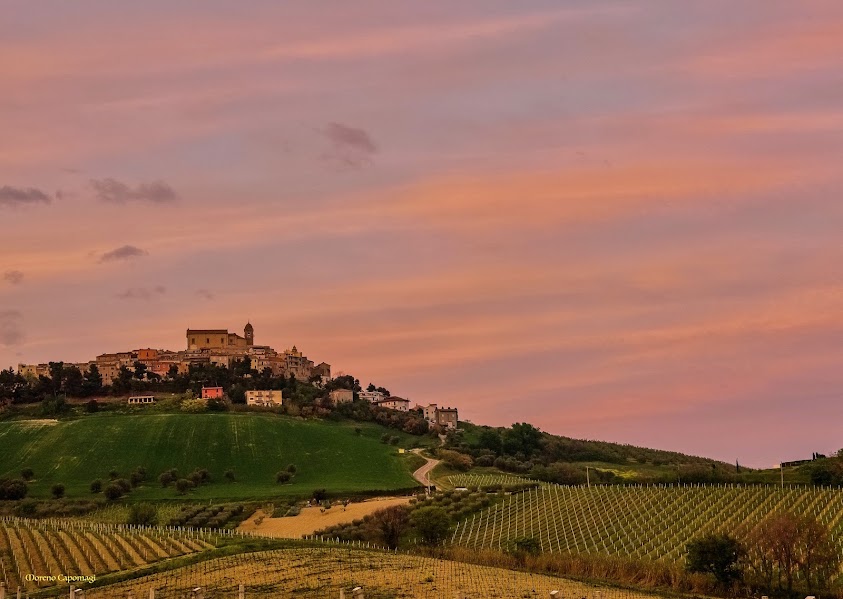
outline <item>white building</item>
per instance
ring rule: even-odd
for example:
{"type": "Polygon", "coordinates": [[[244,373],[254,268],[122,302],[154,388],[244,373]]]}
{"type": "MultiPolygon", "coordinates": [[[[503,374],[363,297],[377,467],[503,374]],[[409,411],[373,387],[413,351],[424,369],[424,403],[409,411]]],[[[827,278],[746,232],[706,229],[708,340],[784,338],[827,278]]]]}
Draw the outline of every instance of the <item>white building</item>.
{"type": "Polygon", "coordinates": [[[282,390],[250,390],[245,392],[246,400],[246,404],[249,406],[255,406],[270,407],[279,406],[283,404],[282,390]]]}
{"type": "Polygon", "coordinates": [[[374,404],[385,399],[383,393],[376,391],[361,391],[357,393],[361,400],[364,400],[374,404]]]}
{"type": "Polygon", "coordinates": [[[410,402],[408,399],[392,396],[374,403],[378,406],[405,412],[409,411],[409,406],[410,402]]]}

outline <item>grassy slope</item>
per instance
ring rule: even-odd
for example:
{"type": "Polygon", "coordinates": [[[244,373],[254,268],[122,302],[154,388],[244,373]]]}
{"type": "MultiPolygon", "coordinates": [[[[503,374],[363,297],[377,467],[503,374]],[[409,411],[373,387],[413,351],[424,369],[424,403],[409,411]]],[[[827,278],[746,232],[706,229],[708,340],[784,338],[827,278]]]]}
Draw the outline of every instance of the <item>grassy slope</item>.
{"type": "MultiPolygon", "coordinates": [[[[414,482],[396,448],[380,443],[380,435],[387,429],[371,424],[306,421],[271,415],[239,414],[150,414],[128,416],[96,415],[48,426],[16,422],[0,422],[0,445],[3,449],[0,476],[18,476],[21,468],[30,467],[35,471],[36,481],[30,485],[30,497],[48,497],[52,483],[65,483],[68,497],[91,497],[88,489],[91,479],[100,478],[106,481],[112,467],[126,477],[136,466],[145,466],[150,480],[130,495],[130,500],[178,498],[173,488],[163,490],[157,482],[158,473],[175,466],[183,475],[197,468],[206,468],[212,473],[213,483],[191,492],[189,498],[210,499],[258,498],[307,494],[317,487],[338,492],[381,490],[413,486],[414,482]],[[291,484],[275,485],[275,473],[293,462],[299,469],[291,484]],[[237,482],[227,483],[222,474],[229,468],[236,472],[237,482]],[[362,428],[362,435],[355,434],[354,427],[362,428]]],[[[402,437],[402,447],[412,443],[412,437],[389,431],[402,437]]]]}

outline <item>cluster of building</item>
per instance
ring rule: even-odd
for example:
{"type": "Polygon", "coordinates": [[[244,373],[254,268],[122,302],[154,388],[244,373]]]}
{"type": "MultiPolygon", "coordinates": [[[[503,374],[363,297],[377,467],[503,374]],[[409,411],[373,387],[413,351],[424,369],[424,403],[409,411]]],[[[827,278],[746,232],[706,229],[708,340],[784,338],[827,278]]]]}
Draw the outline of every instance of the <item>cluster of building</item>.
{"type": "MultiPolygon", "coordinates": [[[[174,369],[180,374],[187,373],[191,364],[213,364],[230,368],[234,361],[249,358],[252,369],[262,372],[268,368],[274,376],[294,377],[305,382],[315,375],[325,382],[331,379],[330,365],[324,362],[316,365],[295,347],[279,352],[266,345],[254,345],[254,327],[247,322],[242,336],[224,329],[186,329],[186,350],[174,351],[150,348],[98,355],[95,360],[74,365],[84,373],[92,364],[96,365],[102,377],[104,385],[111,385],[118,376],[122,366],[134,371],[135,363],[142,363],[148,371],[164,378],[174,369]]],[[[19,364],[18,371],[25,376],[49,376],[49,364],[19,364]]]]}
{"type": "MultiPolygon", "coordinates": [[[[254,327],[247,322],[242,336],[224,329],[186,329],[186,350],[173,351],[150,348],[98,355],[95,360],[74,365],[83,372],[96,364],[105,385],[111,385],[124,366],[133,372],[137,363],[143,364],[148,371],[163,378],[174,372],[181,374],[187,373],[191,364],[213,364],[230,368],[236,360],[250,359],[251,368],[259,372],[269,369],[274,376],[294,377],[303,382],[317,377],[323,385],[331,380],[331,366],[326,363],[314,364],[295,347],[279,352],[268,345],[254,345],[254,327]]],[[[425,419],[431,424],[453,429],[457,427],[458,415],[456,408],[441,408],[434,404],[426,406],[415,405],[415,409],[421,409],[425,419]]],[[[395,396],[387,396],[379,391],[360,391],[358,395],[359,399],[380,407],[406,412],[410,411],[410,400],[395,396]]],[[[284,405],[281,390],[246,390],[246,403],[251,406],[272,407],[284,405]]],[[[26,376],[50,376],[48,364],[18,364],[18,372],[26,376]]],[[[335,405],[353,401],[355,392],[345,389],[337,389],[330,392],[330,398],[335,405]]],[[[223,398],[223,387],[202,387],[202,399],[223,398]]],[[[129,404],[155,403],[153,396],[138,396],[127,399],[129,404]]]]}

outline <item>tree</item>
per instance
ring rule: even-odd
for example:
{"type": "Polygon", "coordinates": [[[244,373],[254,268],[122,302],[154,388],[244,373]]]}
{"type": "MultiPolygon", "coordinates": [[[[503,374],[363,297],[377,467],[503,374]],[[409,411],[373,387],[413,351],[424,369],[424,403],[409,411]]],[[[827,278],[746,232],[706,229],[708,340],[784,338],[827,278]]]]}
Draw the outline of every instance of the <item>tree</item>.
{"type": "Polygon", "coordinates": [[[55,395],[61,391],[64,371],[64,362],[49,362],[48,367],[49,377],[51,382],[52,392],[55,395]]]}
{"type": "Polygon", "coordinates": [[[65,485],[61,483],[57,483],[51,486],[51,493],[54,498],[57,499],[64,497],[65,493],[65,485]]]}
{"type": "Polygon", "coordinates": [[[412,513],[411,520],[413,525],[425,543],[431,545],[439,543],[447,534],[450,524],[450,519],[447,513],[443,508],[431,506],[417,509],[412,513]]]}
{"type": "Polygon", "coordinates": [[[139,380],[144,380],[147,370],[147,365],[139,361],[135,361],[133,365],[134,371],[134,377],[139,380]]]}
{"type": "Polygon", "coordinates": [[[135,504],[131,506],[127,522],[129,525],[148,526],[153,526],[157,524],[158,520],[158,514],[156,509],[153,505],[145,504],[135,504]]]}
{"type": "Polygon", "coordinates": [[[230,469],[229,469],[224,472],[224,476],[229,482],[233,482],[236,480],[236,476],[234,470],[230,469]]]}
{"type": "Polygon", "coordinates": [[[276,475],[276,483],[283,484],[289,482],[292,476],[289,472],[285,471],[279,471],[276,475]]]}
{"type": "Polygon", "coordinates": [[[84,375],[83,388],[83,392],[84,396],[90,396],[102,392],[103,382],[102,376],[96,364],[91,364],[84,375]]]}
{"type": "Polygon", "coordinates": [[[711,533],[692,541],[686,545],[686,569],[690,572],[698,572],[712,574],[719,584],[725,588],[735,581],[740,580],[743,574],[740,563],[746,552],[744,547],[736,538],[723,534],[715,534],[711,533]]]}
{"type": "Polygon", "coordinates": [[[161,484],[164,488],[168,487],[171,483],[175,481],[177,477],[173,475],[171,471],[165,471],[159,475],[158,479],[161,484]]]}
{"type": "Polygon", "coordinates": [[[16,500],[23,499],[28,494],[28,488],[24,480],[18,479],[0,479],[0,500],[16,500]]]}
{"type": "Polygon", "coordinates": [[[84,378],[79,368],[73,365],[63,367],[63,389],[66,395],[73,397],[79,397],[83,396],[84,390],[84,378]]]}
{"type": "Polygon", "coordinates": [[[113,502],[123,496],[124,492],[121,486],[112,483],[105,487],[104,494],[107,499],[113,502]]]}
{"type": "Polygon", "coordinates": [[[398,505],[376,511],[372,516],[372,521],[377,528],[380,536],[389,549],[396,549],[403,533],[408,529],[410,517],[406,507],[398,505]]]}
{"type": "Polygon", "coordinates": [[[193,488],[193,484],[190,480],[182,478],[177,480],[175,484],[176,489],[179,494],[184,495],[189,489],[193,488]]]}
{"type": "Polygon", "coordinates": [[[34,472],[32,468],[26,467],[21,470],[21,477],[26,481],[31,481],[34,477],[34,472]]]}
{"type": "Polygon", "coordinates": [[[528,423],[514,423],[510,429],[505,431],[503,437],[502,446],[503,452],[509,455],[514,455],[518,453],[522,453],[528,458],[540,449],[540,443],[542,436],[540,430],[528,423]]]}
{"type": "Polygon", "coordinates": [[[294,475],[297,471],[297,468],[295,464],[289,464],[286,469],[289,473],[294,475]]]}
{"type": "Polygon", "coordinates": [[[90,491],[95,494],[100,493],[102,490],[102,480],[98,479],[96,479],[91,482],[90,487],[90,491]]]}

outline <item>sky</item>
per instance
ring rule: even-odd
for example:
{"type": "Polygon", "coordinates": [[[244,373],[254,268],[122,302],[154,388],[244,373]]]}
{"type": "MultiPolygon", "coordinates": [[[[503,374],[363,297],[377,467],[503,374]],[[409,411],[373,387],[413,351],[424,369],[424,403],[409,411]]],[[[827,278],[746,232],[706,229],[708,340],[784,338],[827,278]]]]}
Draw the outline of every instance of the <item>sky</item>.
{"type": "Polygon", "coordinates": [[[761,467],[843,448],[843,200],[843,3],[832,1],[522,0],[305,2],[0,0],[0,367],[55,360],[86,361],[101,353],[148,347],[183,350],[187,327],[241,329],[250,320],[258,344],[301,349],[309,358],[418,402],[459,407],[461,419],[498,426],[527,421],[550,433],[668,449],[761,467]]]}

